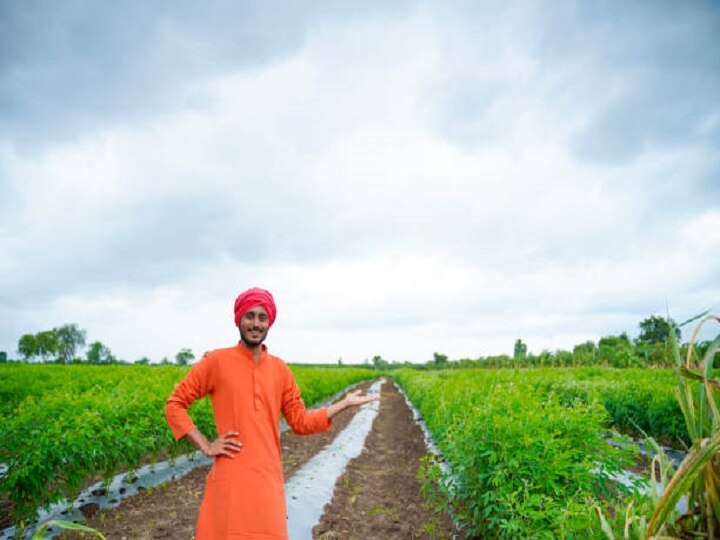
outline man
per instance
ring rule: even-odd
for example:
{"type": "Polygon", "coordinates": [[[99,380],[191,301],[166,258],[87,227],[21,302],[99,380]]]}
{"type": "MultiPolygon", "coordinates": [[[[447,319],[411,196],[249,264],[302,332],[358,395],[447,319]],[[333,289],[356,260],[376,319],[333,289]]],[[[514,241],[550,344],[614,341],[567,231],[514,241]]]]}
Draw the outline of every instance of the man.
{"type": "Polygon", "coordinates": [[[352,392],[336,403],[318,410],[307,411],[291,372],[282,360],[269,354],[263,342],[276,317],[276,307],[272,296],[267,290],[252,288],[239,295],[234,304],[235,323],[240,333],[240,343],[234,347],[211,351],[202,358],[176,387],[168,399],[165,409],[167,420],[176,439],[185,438],[206,455],[215,458],[207,480],[205,495],[198,516],[196,540],[251,539],[275,540],[288,538],[279,434],[279,419],[281,411],[294,433],[309,434],[330,430],[330,419],[342,410],[378,399],[378,396],[363,396],[360,391],[352,392]],[[221,435],[211,442],[195,427],[186,410],[192,403],[205,395],[210,395],[217,431],[221,435]]]}

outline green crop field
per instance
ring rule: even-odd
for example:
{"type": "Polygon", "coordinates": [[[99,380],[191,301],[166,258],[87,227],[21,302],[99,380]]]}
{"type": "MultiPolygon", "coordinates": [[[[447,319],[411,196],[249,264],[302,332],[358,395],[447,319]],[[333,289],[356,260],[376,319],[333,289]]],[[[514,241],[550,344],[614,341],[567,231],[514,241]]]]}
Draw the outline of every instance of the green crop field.
{"type": "Polygon", "coordinates": [[[629,447],[622,451],[608,444],[602,435],[612,429],[635,435],[644,433],[659,440],[677,445],[689,441],[684,417],[673,392],[678,387],[675,370],[577,368],[573,369],[548,368],[532,370],[491,370],[469,369],[423,372],[407,369],[400,370],[393,375],[420,412],[452,471],[449,483],[436,464],[427,463],[424,472],[429,494],[436,504],[453,512],[469,533],[484,538],[576,538],[605,537],[596,509],[623,508],[630,490],[609,479],[629,465],[635,448],[629,447]]]}
{"type": "MultiPolygon", "coordinates": [[[[0,364],[0,461],[9,467],[0,484],[0,490],[14,503],[14,521],[31,518],[37,508],[66,497],[71,497],[91,481],[109,477],[118,472],[133,469],[150,460],[192,450],[188,443],[175,443],[165,420],[164,404],[171,391],[189,369],[171,366],[117,366],[0,364]]],[[[340,391],[348,385],[375,376],[373,371],[357,368],[326,368],[290,366],[308,407],[340,391]]],[[[210,436],[216,435],[209,399],[203,399],[191,406],[191,415],[201,431],[210,436]]]]}

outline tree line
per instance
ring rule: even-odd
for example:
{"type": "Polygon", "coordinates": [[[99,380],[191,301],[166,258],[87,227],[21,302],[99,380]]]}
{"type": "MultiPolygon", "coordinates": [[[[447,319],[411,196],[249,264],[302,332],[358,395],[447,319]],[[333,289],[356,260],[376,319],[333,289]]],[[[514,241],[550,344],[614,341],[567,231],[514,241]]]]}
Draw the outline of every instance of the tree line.
{"type": "MultiPolygon", "coordinates": [[[[74,363],[103,364],[127,364],[128,362],[117,358],[107,346],[100,341],[94,341],[88,344],[84,355],[80,356],[80,351],[86,346],[87,332],[76,324],[72,323],[33,334],[25,334],[20,337],[17,351],[22,362],[35,362],[67,364],[74,363]]],[[[159,364],[165,364],[188,365],[196,358],[191,349],[183,348],[176,354],[173,363],[165,356],[159,364]]],[[[142,357],[132,363],[143,365],[151,364],[150,358],[142,357]]],[[[8,358],[6,351],[0,351],[0,363],[7,362],[8,358]]]]}
{"type": "MultiPolygon", "coordinates": [[[[682,337],[681,330],[674,320],[652,315],[639,323],[640,332],[638,336],[632,340],[625,331],[621,334],[604,336],[597,341],[587,341],[576,345],[570,350],[542,351],[538,354],[530,353],[527,345],[520,337],[515,341],[512,355],[505,354],[450,360],[447,355],[435,351],[432,359],[423,364],[415,364],[408,362],[389,362],[378,356],[373,357],[371,365],[377,369],[391,369],[401,367],[410,367],[418,369],[437,369],[471,367],[480,368],[578,367],[591,366],[620,368],[639,367],[675,367],[669,340],[670,333],[674,332],[679,343],[682,337]]],[[[712,343],[710,340],[695,342],[694,349],[697,353],[697,358],[702,358],[712,343]]],[[[682,359],[687,355],[688,343],[684,343],[680,346],[682,359]]],[[[714,358],[714,367],[720,368],[720,352],[714,358]]]]}
{"type": "MultiPolygon", "coordinates": [[[[651,316],[639,322],[640,334],[632,340],[625,332],[600,338],[597,343],[589,341],[575,345],[572,350],[542,351],[538,354],[529,352],[527,344],[519,337],[515,342],[512,355],[506,354],[449,360],[447,355],[435,351],[432,359],[422,364],[407,362],[388,361],[377,355],[370,360],[365,360],[365,364],[380,370],[407,367],[423,369],[437,369],[462,367],[503,368],[595,366],[622,368],[631,367],[670,367],[674,366],[669,343],[670,332],[674,332],[679,343],[682,336],[680,328],[672,319],[655,316],[651,316]]],[[[77,354],[86,346],[86,331],[79,328],[77,324],[66,324],[57,328],[21,336],[18,343],[18,353],[24,362],[82,363],[95,364],[126,364],[130,363],[116,358],[108,347],[98,340],[88,344],[84,357],[77,354]]],[[[191,349],[183,348],[175,356],[172,362],[165,356],[159,364],[189,365],[196,358],[191,349]]],[[[701,341],[694,345],[699,357],[703,357],[711,341],[701,341]]],[[[149,358],[143,357],[131,363],[144,365],[152,364],[149,358]]],[[[0,363],[8,361],[6,352],[0,350],[0,363]]],[[[682,358],[686,355],[688,343],[681,345],[682,358]]],[[[715,358],[715,367],[720,368],[720,352],[715,358]]],[[[342,360],[338,360],[338,365],[342,366],[342,360]]]]}

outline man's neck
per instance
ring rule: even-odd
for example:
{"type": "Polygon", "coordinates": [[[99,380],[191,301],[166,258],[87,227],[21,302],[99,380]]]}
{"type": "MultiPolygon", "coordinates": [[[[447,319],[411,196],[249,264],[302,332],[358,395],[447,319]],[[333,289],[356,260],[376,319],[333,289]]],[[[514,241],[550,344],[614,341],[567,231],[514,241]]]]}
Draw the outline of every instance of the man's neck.
{"type": "Polygon", "coordinates": [[[240,343],[246,348],[252,352],[254,361],[256,364],[260,362],[261,355],[263,348],[263,344],[253,345],[249,345],[241,339],[240,343]]]}

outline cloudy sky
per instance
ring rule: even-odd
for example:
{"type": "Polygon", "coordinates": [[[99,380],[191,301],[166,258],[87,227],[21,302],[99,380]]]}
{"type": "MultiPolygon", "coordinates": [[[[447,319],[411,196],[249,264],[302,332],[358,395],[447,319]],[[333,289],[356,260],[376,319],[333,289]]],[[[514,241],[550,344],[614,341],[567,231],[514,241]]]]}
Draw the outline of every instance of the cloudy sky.
{"type": "Polygon", "coordinates": [[[0,345],[14,358],[20,335],[75,322],[125,360],[171,357],[187,346],[197,353],[236,342],[232,302],[242,289],[259,285],[274,292],[280,314],[267,342],[272,352],[295,362],[359,362],[378,354],[389,360],[427,361],[435,351],[457,358],[509,352],[519,336],[537,353],[624,331],[636,337],[640,319],[669,312],[678,321],[707,309],[720,310],[720,9],[718,2],[470,1],[182,2],[13,0],[0,3],[0,345]]]}

